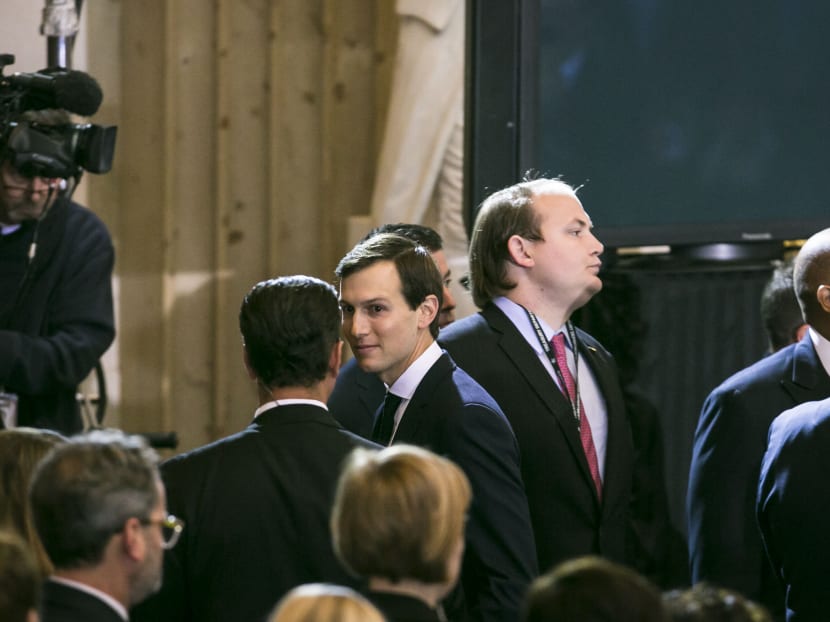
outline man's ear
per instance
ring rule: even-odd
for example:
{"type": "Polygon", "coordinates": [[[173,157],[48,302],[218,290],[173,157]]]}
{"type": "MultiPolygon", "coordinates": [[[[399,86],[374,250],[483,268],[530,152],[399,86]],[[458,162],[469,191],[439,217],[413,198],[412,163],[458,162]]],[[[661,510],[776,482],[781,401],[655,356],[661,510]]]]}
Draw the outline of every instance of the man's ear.
{"type": "Polygon", "coordinates": [[[428,294],[420,304],[418,310],[420,314],[418,324],[418,328],[429,328],[439,311],[439,305],[437,296],[433,294],[428,294]]]}
{"type": "Polygon", "coordinates": [[[143,526],[137,517],[132,517],[126,520],[120,533],[122,537],[121,546],[121,550],[124,555],[135,561],[140,561],[144,559],[146,551],[146,545],[145,538],[142,536],[143,526]]]}
{"type": "Polygon", "coordinates": [[[816,296],[819,304],[825,313],[830,313],[830,286],[822,284],[818,287],[816,296]]]}
{"type": "Polygon", "coordinates": [[[251,380],[257,380],[256,374],[252,368],[247,350],[244,343],[242,347],[243,360],[246,371],[248,375],[251,380]]]}
{"type": "Polygon", "coordinates": [[[518,266],[527,267],[531,267],[535,264],[532,255],[532,242],[525,239],[518,235],[513,234],[507,241],[507,248],[510,261],[518,266]]]}
{"type": "Polygon", "coordinates": [[[328,370],[329,374],[336,378],[340,370],[342,359],[342,351],[343,343],[342,339],[338,339],[334,345],[330,354],[330,357],[328,365],[328,370]]]}

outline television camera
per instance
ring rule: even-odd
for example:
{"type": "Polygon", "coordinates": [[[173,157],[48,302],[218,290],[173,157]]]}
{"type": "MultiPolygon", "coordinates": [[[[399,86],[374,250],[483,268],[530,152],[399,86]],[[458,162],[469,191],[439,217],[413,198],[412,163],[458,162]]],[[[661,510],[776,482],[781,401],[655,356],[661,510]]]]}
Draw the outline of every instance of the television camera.
{"type": "Polygon", "coordinates": [[[62,110],[82,116],[91,116],[97,111],[103,97],[100,87],[94,78],[83,72],[60,68],[46,69],[36,73],[15,73],[7,76],[3,74],[5,67],[14,63],[14,55],[3,53],[0,57],[0,159],[8,158],[13,166],[22,174],[31,177],[73,179],[72,189],[77,185],[84,170],[97,174],[109,172],[112,165],[117,127],[68,122],[55,124],[46,124],[27,119],[27,112],[51,109],[62,110]]]}

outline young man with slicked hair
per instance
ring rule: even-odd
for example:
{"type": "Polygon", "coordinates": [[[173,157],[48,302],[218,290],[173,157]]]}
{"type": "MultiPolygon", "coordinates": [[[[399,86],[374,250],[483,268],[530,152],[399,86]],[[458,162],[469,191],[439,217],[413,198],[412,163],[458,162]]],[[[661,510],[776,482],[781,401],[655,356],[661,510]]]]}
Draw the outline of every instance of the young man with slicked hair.
{"type": "MultiPolygon", "coordinates": [[[[498,404],[437,345],[438,315],[443,296],[441,276],[428,250],[397,234],[379,234],[356,246],[340,262],[335,272],[340,280],[340,299],[343,312],[343,332],[362,370],[377,374],[389,390],[376,416],[371,438],[382,444],[405,443],[423,446],[454,461],[463,469],[471,483],[473,494],[461,580],[465,606],[472,620],[515,620],[524,591],[537,570],[526,498],[521,480],[519,452],[515,437],[498,404]]],[[[457,602],[449,603],[449,617],[454,620],[459,613],[457,602]]]]}
{"type": "Polygon", "coordinates": [[[182,542],[165,559],[165,579],[160,593],[135,611],[134,622],[260,622],[282,596],[297,585],[316,582],[355,583],[335,557],[328,524],[341,463],[354,447],[375,445],[342,429],[325,407],[341,364],[340,311],[334,287],[309,276],[286,276],[257,283],[244,297],[239,316],[243,355],[248,374],[257,387],[260,403],[249,426],[238,433],[171,459],[161,466],[171,509],[189,523],[182,542]]]}
{"type": "MultiPolygon", "coordinates": [[[[374,373],[362,371],[356,359],[352,358],[344,364],[328,402],[328,407],[337,420],[347,429],[367,438],[370,437],[375,413],[383,401],[385,390],[383,382],[374,373]]],[[[378,234],[387,233],[398,234],[426,248],[432,256],[441,275],[443,287],[443,297],[438,317],[439,330],[455,320],[455,302],[450,289],[452,277],[443,248],[443,242],[439,234],[431,228],[419,224],[393,223],[377,227],[364,236],[362,243],[378,234]]]]}

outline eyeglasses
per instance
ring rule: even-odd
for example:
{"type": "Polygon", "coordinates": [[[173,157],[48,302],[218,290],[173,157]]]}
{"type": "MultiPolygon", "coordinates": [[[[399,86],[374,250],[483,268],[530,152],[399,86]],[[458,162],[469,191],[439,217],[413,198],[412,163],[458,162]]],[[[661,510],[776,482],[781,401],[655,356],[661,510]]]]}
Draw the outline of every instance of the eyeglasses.
{"type": "MultiPolygon", "coordinates": [[[[4,190],[10,195],[22,195],[36,192],[35,191],[34,186],[30,184],[31,185],[25,186],[3,185],[4,190]]],[[[38,192],[46,191],[50,191],[54,190],[54,186],[51,185],[45,188],[38,188],[38,192]]]]}
{"type": "Polygon", "coordinates": [[[160,525],[162,530],[163,542],[163,547],[165,550],[172,549],[178,541],[185,526],[185,522],[171,514],[161,519],[146,519],[139,521],[144,525],[160,525]]]}
{"type": "Polygon", "coordinates": [[[49,178],[37,175],[33,176],[25,175],[12,166],[4,164],[2,170],[4,177],[3,182],[9,181],[3,184],[4,189],[10,192],[19,193],[29,192],[34,190],[36,179],[41,180],[43,185],[43,189],[54,188],[61,181],[57,178],[49,178]]]}

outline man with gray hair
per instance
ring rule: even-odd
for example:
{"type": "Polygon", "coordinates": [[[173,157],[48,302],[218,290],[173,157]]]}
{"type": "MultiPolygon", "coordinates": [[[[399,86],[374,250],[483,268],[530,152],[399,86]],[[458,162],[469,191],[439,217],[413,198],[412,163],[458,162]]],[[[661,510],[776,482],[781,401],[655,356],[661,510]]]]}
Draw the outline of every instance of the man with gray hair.
{"type": "Polygon", "coordinates": [[[157,454],[139,437],[126,435],[114,430],[101,430],[75,437],[51,451],[36,469],[29,491],[34,523],[45,550],[55,566],[55,573],[45,582],[43,594],[43,622],[122,622],[128,619],[128,608],[141,601],[160,587],[161,581],[163,550],[174,545],[183,527],[181,520],[167,514],[165,492],[159,475],[157,454]]]}

